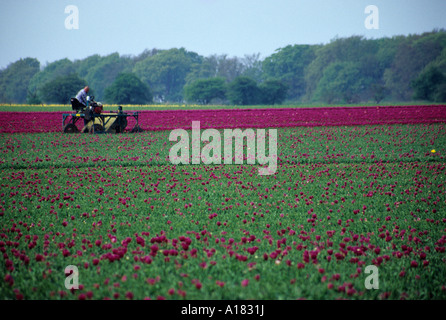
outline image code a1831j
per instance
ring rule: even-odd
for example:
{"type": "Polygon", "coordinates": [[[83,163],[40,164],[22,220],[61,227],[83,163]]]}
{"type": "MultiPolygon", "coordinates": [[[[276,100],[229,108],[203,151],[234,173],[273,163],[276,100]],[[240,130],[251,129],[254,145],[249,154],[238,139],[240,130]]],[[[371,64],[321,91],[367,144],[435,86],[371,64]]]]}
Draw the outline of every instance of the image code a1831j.
{"type": "Polygon", "coordinates": [[[262,317],[264,314],[264,305],[243,305],[245,304],[239,305],[236,304],[232,305],[228,304],[228,305],[224,307],[206,306],[193,306],[190,304],[181,308],[181,315],[206,315],[210,317],[216,314],[231,315],[254,315],[262,317]]]}

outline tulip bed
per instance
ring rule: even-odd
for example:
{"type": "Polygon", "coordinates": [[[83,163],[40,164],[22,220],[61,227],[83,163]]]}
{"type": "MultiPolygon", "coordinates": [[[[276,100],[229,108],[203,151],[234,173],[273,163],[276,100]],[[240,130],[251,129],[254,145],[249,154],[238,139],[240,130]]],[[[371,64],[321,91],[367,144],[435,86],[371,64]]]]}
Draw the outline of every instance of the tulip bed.
{"type": "MultiPolygon", "coordinates": [[[[123,110],[127,112],[139,111],[139,124],[142,129],[153,131],[173,130],[179,128],[191,128],[191,121],[201,121],[201,128],[254,128],[277,127],[299,127],[359,125],[441,123],[446,122],[446,105],[412,105],[410,106],[384,106],[338,107],[302,108],[260,108],[189,110],[134,110],[129,106],[123,110]]],[[[62,114],[72,112],[68,107],[65,111],[59,111],[49,112],[45,111],[35,112],[9,111],[0,113],[2,120],[0,127],[0,133],[29,133],[62,132],[62,114]]],[[[136,121],[130,117],[127,130],[131,131],[136,121]]],[[[117,107],[105,106],[105,112],[115,112],[117,107]]]]}
{"type": "MultiPolygon", "coordinates": [[[[409,117],[406,123],[361,123],[363,114],[377,109],[350,109],[358,117],[344,118],[349,125],[342,125],[340,116],[325,116],[329,125],[321,126],[323,119],[314,117],[291,127],[275,126],[281,116],[264,118],[264,128],[276,127],[278,134],[278,166],[275,175],[259,176],[256,164],[222,165],[172,165],[168,158],[171,143],[168,130],[153,130],[135,134],[108,135],[68,134],[57,132],[30,133],[27,126],[22,126],[22,132],[11,133],[11,126],[2,124],[0,138],[0,168],[2,175],[0,194],[0,297],[4,299],[243,299],[446,299],[446,178],[446,123],[428,108],[418,114],[419,121],[409,117]],[[65,269],[69,265],[79,268],[79,289],[67,289],[65,269]],[[368,265],[375,265],[379,273],[379,289],[366,289],[368,275],[365,271],[368,265]]],[[[222,119],[217,116],[207,123],[209,127],[242,126],[242,119],[246,119],[246,127],[254,127],[256,119],[240,118],[235,110],[233,116],[222,119]]],[[[190,127],[190,120],[201,120],[175,116],[180,122],[164,122],[169,129],[172,123],[190,127]]],[[[329,107],[316,112],[330,112],[329,107]]],[[[36,124],[43,120],[36,114],[36,124]]]]}

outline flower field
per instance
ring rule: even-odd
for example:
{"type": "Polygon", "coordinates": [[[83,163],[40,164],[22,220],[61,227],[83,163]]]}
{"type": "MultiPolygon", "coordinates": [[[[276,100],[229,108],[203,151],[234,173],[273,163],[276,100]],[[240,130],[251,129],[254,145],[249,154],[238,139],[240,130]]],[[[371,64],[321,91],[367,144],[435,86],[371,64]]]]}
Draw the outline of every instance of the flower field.
{"type": "Polygon", "coordinates": [[[61,133],[61,113],[24,113],[4,112],[0,132],[0,168],[2,175],[0,194],[0,296],[4,299],[176,299],[271,299],[446,299],[446,107],[438,106],[294,109],[145,111],[140,112],[140,124],[146,131],[138,134],[102,135],[61,133]],[[201,121],[201,128],[277,128],[278,167],[275,175],[261,176],[257,174],[258,164],[227,165],[172,165],[169,161],[169,130],[179,128],[190,129],[191,121],[201,121]],[[79,289],[66,289],[66,266],[77,266],[79,274],[79,289]],[[366,266],[375,265],[379,273],[379,288],[367,289],[366,266]]]}
{"type": "MultiPolygon", "coordinates": [[[[191,121],[201,121],[201,128],[249,128],[315,126],[368,125],[389,124],[441,123],[446,121],[446,105],[415,105],[413,106],[376,106],[354,107],[292,108],[230,109],[196,110],[133,110],[130,105],[123,110],[128,112],[139,111],[139,123],[142,129],[153,131],[166,130],[173,130],[177,128],[191,128],[191,121]]],[[[0,133],[27,133],[62,132],[62,114],[72,112],[68,106],[66,111],[42,112],[22,112],[18,111],[0,112],[2,123],[0,127],[0,133]]],[[[105,112],[116,112],[116,107],[104,106],[105,112]]],[[[128,131],[134,126],[134,119],[129,118],[128,131]]]]}

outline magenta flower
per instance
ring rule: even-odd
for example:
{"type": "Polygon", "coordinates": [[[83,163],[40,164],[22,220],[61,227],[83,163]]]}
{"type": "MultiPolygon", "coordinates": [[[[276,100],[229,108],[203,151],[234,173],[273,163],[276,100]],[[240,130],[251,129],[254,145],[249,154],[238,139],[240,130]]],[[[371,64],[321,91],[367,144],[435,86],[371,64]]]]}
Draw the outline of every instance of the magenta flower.
{"type": "Polygon", "coordinates": [[[12,276],[10,274],[6,274],[8,275],[5,275],[4,280],[6,282],[11,286],[14,284],[14,280],[12,276]]]}

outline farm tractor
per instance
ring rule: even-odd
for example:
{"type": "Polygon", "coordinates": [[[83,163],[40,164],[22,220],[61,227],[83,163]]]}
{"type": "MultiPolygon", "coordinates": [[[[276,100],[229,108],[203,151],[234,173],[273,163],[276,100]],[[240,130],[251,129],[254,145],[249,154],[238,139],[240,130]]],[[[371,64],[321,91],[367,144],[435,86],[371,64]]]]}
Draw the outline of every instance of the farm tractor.
{"type": "Polygon", "coordinates": [[[117,112],[104,112],[102,103],[94,101],[94,96],[92,96],[87,98],[87,106],[85,106],[79,102],[76,98],[71,98],[71,102],[73,113],[63,114],[63,129],[64,133],[76,133],[80,132],[85,133],[122,133],[126,130],[128,123],[128,118],[135,118],[136,123],[130,131],[131,133],[142,132],[138,122],[139,113],[135,112],[127,113],[122,111],[122,106],[119,106],[117,112]],[[83,126],[80,131],[77,125],[77,122],[83,120],[83,126]]]}

